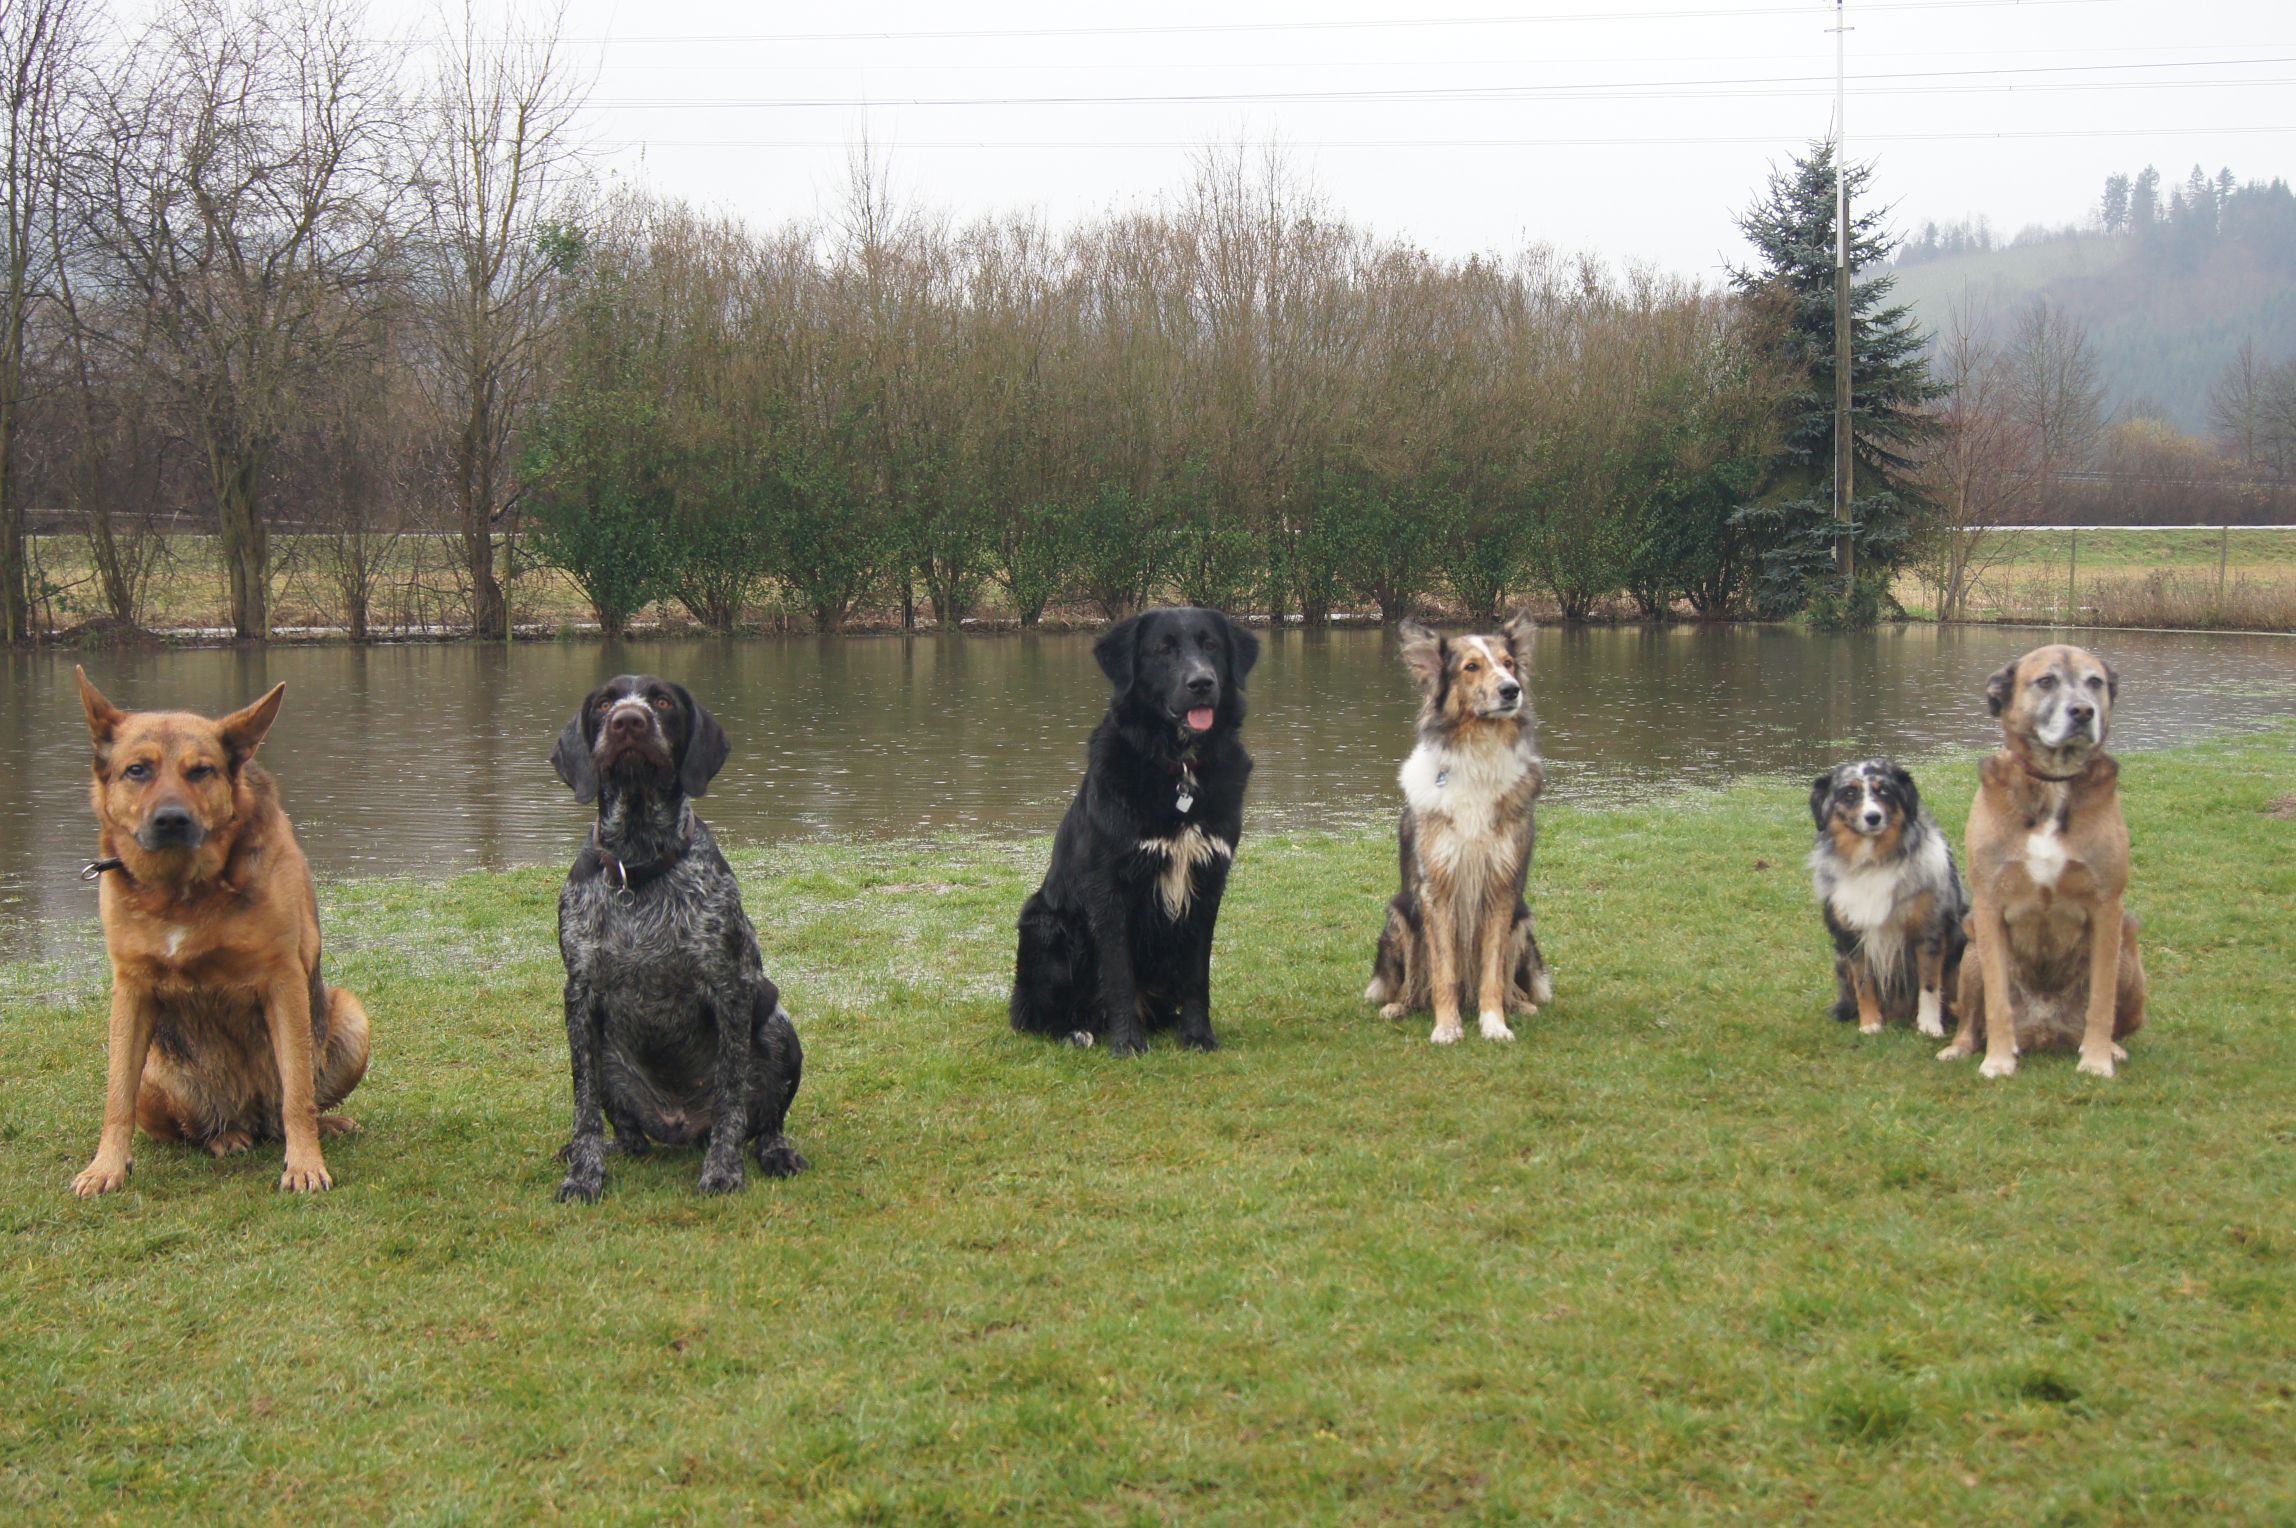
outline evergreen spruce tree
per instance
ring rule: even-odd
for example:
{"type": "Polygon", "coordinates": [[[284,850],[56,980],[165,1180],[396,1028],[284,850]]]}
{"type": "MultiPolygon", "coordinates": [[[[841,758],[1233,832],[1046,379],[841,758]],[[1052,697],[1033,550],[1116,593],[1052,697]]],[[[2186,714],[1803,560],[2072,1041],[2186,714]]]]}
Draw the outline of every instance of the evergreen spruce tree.
{"type": "Polygon", "coordinates": [[[1821,142],[1770,177],[1765,196],[1738,223],[1759,257],[1751,268],[1731,272],[1734,287],[1776,314],[1780,367],[1794,382],[1783,405],[1782,451],[1757,500],[1740,512],[1740,521],[1761,541],[1763,570],[1757,613],[1774,618],[1804,611],[1838,622],[1867,623],[1890,603],[1890,579],[1907,558],[1919,516],[1930,507],[1912,483],[1915,452],[1930,428],[1924,407],[1940,394],[1927,371],[1925,341],[1907,305],[1888,301],[1896,280],[1888,274],[1860,275],[1883,267],[1897,246],[1884,227],[1885,210],[1868,199],[1872,165],[1849,167],[1852,328],[1853,539],[1858,580],[1846,603],[1834,576],[1832,490],[1835,380],[1835,201],[1833,144],[1821,142]]]}

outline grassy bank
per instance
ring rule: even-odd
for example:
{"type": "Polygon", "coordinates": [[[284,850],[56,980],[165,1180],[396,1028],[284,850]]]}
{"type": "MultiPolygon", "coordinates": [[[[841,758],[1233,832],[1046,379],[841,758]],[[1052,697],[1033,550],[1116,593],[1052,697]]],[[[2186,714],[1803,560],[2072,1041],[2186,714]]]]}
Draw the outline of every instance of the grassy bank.
{"type": "MultiPolygon", "coordinates": [[[[1985,573],[1969,605],[1972,620],[2143,628],[2296,629],[2296,531],[2235,530],[2223,546],[2216,531],[2015,532],[2006,535],[2000,560],[1985,573]],[[2219,595],[2219,553],[2224,555],[2224,590],[2219,595]]],[[[445,539],[408,537],[393,546],[373,597],[371,629],[381,639],[458,634],[468,627],[469,605],[451,565],[454,549],[445,539]]],[[[230,629],[225,576],[212,537],[169,537],[150,586],[147,627],[180,640],[230,629]]],[[[345,609],[323,574],[326,546],[314,537],[277,536],[271,606],[277,631],[298,638],[339,637],[345,609]]],[[[594,630],[590,611],[573,582],[552,568],[524,569],[512,585],[513,615],[523,633],[542,634],[594,630]]],[[[60,630],[100,614],[83,542],[53,535],[36,542],[43,579],[64,591],[51,601],[50,614],[60,630]]],[[[749,617],[760,630],[809,630],[812,620],[798,602],[771,590],[749,617]]],[[[1935,593],[1910,571],[1898,581],[1897,598],[1918,618],[1933,618],[1935,593]]],[[[642,611],[639,624],[668,631],[700,630],[674,601],[642,611]]],[[[1048,611],[1049,624],[1098,624],[1098,610],[1082,605],[1048,611]]],[[[898,607],[856,613],[857,628],[897,625],[898,607]]],[[[992,590],[977,618],[990,626],[1014,624],[1011,612],[995,607],[992,590]]],[[[1613,614],[1625,619],[1632,611],[1622,599],[1613,614]]],[[[1376,608],[1352,614],[1376,620],[1376,608]]]]}
{"type": "MultiPolygon", "coordinates": [[[[781,847],[737,861],[810,1063],[792,1127],[814,1170],[705,1203],[691,1152],[618,1162],[599,1207],[552,1204],[567,1110],[550,871],[326,888],[333,968],[375,1015],[377,1063],[352,1105],[367,1131],[329,1153],[339,1188],[309,1201],[278,1196],[275,1149],[220,1165],[144,1142],[126,1195],[82,1205],[65,1188],[93,1145],[101,1098],[102,981],[90,958],[0,966],[0,1211],[7,1228],[0,1501],[15,1520],[1062,1522],[1787,1521],[2286,1521],[2296,1510],[2296,1065],[2295,734],[2285,731],[2125,761],[2154,1017],[2118,1081],[2098,1084],[2051,1056],[1992,1086],[1906,1030],[1868,1041],[1824,1019],[1830,962],[1806,886],[1804,786],[1785,780],[1623,812],[1551,811],[1534,887],[1562,996],[1509,1046],[1429,1047],[1423,1022],[1383,1024],[1358,1001],[1392,861],[1378,839],[1248,839],[1221,931],[1214,1002],[1226,1049],[1122,1063],[1016,1039],[1002,1022],[1010,921],[1046,846],[781,847]]],[[[1923,772],[1956,837],[1973,772],[1963,760],[1923,772]]]]}

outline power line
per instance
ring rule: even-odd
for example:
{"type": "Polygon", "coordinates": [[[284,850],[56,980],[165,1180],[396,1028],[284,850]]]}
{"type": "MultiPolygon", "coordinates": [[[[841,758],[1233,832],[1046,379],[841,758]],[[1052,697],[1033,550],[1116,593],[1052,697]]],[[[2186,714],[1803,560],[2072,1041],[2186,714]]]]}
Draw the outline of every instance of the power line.
{"type": "MultiPolygon", "coordinates": [[[[1279,140],[1283,148],[1306,150],[1609,147],[1676,147],[1692,145],[1773,145],[1800,134],[1795,130],[1773,134],[1717,135],[1712,134],[1622,137],[1459,138],[1279,140]]],[[[2190,136],[2235,136],[2296,133],[2296,123],[2250,126],[2160,126],[2084,129],[1983,130],[1861,134],[1864,142],[1903,142],[2190,136]]],[[[1204,148],[1209,140],[1199,139],[1131,140],[973,139],[906,142],[885,145],[895,151],[924,150],[1188,150],[1204,148]]],[[[853,146],[853,139],[685,139],[652,137],[601,140],[600,148],[846,149],[853,146]]]]}
{"type": "MultiPolygon", "coordinates": [[[[761,33],[674,34],[559,38],[561,42],[582,45],[672,45],[791,44],[898,41],[1004,40],[1032,38],[1367,31],[1738,18],[1785,15],[1810,16],[1813,8],[1806,3],[1706,8],[1616,9],[1468,16],[1003,28],[761,33]]],[[[2115,5],[2122,0],[1884,0],[1861,6],[1861,13],[2115,5]]]]}
{"type": "MultiPolygon", "coordinates": [[[[592,98],[596,107],[704,109],[852,109],[874,107],[963,108],[1405,102],[1598,98],[1638,91],[1645,99],[1731,89],[1770,92],[1782,87],[1833,84],[1831,77],[1802,74],[1505,86],[1449,86],[1371,89],[1334,88],[1280,92],[1182,92],[1124,95],[962,96],[765,98],[761,97],[625,96],[592,98]]],[[[2102,64],[1893,71],[1850,76],[1852,84],[1883,87],[1868,94],[1944,93],[1959,88],[1940,85],[1887,87],[1891,81],[2001,80],[2078,73],[2131,72],[2162,69],[2239,68],[2296,63],[2296,54],[2256,58],[2102,64]]],[[[2036,79],[2022,89],[2230,87],[2283,84],[2285,79],[2213,79],[2154,81],[2036,79]]]]}

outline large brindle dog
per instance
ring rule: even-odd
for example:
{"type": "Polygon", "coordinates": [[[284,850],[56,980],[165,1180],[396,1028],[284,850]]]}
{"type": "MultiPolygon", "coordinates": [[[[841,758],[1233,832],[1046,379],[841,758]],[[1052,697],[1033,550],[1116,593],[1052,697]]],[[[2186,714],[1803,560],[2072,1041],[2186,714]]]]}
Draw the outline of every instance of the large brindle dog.
{"type": "Polygon", "coordinates": [[[1535,840],[1534,805],[1544,781],[1524,679],[1533,622],[1519,613],[1496,634],[1446,638],[1412,622],[1400,626],[1402,657],[1421,694],[1417,745],[1399,772],[1406,799],[1397,834],[1401,886],[1389,907],[1366,997],[1389,1019],[1432,1007],[1434,1044],[1459,1041],[1463,990],[1476,997],[1481,1035],[1488,1040],[1512,1040],[1505,1013],[1530,1014],[1552,998],[1551,978],[1538,949],[1524,892],[1535,840]]]}
{"type": "Polygon", "coordinates": [[[619,1154],[643,1154],[654,1143],[705,1146],[699,1189],[714,1195],[743,1187],[745,1145],[768,1176],[790,1176],[808,1165],[783,1132],[803,1071],[799,1038],[768,976],[733,873],[688,798],[701,796],[730,753],[719,723],[685,688],[650,675],[622,675],[593,691],[566,725],[551,756],[552,766],[581,803],[597,803],[597,823],[569,872],[559,903],[559,939],[567,976],[564,995],[573,1095],[573,1124],[559,1200],[596,1201],[604,1191],[607,1122],[619,1154]]]}
{"type": "Polygon", "coordinates": [[[1987,705],[2000,722],[2004,747],[1981,765],[1981,782],[1966,828],[1966,856],[1972,892],[1971,955],[1962,965],[1958,1001],[1959,1028],[1939,1059],[1961,1059],[1984,1046],[1983,1077],[2012,1076],[2020,1050],[2078,1048],[2080,1071],[2109,1078],[2127,1053],[2119,1043],[2143,1025],[2148,991],[2134,919],[2123,906],[2129,875],[2129,838],[2117,795],[2118,763],[2103,750],[2118,686],[2111,668],[2083,648],[2057,644],[2036,649],[1990,676],[1987,705]]]}
{"type": "Polygon", "coordinates": [[[180,712],[122,713],[78,671],[79,687],[93,745],[92,804],[99,823],[101,858],[92,863],[113,976],[106,1100],[99,1149],[72,1187],[83,1198],[120,1189],[130,1173],[133,1131],[198,1145],[220,1159],[262,1140],[285,1140],[284,1190],[330,1189],[320,1138],[357,1128],[346,1118],[323,1113],[347,1096],[363,1076],[369,1057],[368,1018],[351,992],[324,984],[314,883],[271,779],[252,759],[283,703],[284,684],[220,721],[180,712]]]}
{"type": "Polygon", "coordinates": [[[1245,712],[1243,682],[1257,658],[1257,640],[1221,611],[1168,607],[1144,612],[1108,630],[1095,645],[1094,656],[1114,689],[1108,712],[1091,737],[1086,775],[1058,830],[1045,880],[1022,908],[1010,1016],[1012,1028],[1088,1046],[1101,1038],[1117,1056],[1145,1051],[1147,1030],[1177,1024],[1182,1044],[1200,1050],[1217,1048],[1209,1013],[1210,965],[1216,922],[1240,832],[1244,792],[1253,766],[1237,735],[1245,712]]]}

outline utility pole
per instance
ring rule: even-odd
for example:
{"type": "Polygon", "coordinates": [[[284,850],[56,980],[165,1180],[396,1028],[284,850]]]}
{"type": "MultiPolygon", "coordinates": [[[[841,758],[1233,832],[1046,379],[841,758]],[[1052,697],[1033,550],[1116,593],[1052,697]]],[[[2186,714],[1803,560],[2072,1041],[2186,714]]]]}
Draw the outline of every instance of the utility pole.
{"type": "Polygon", "coordinates": [[[1845,116],[1846,0],[1837,0],[1837,95],[1835,109],[1835,133],[1837,262],[1835,276],[1835,395],[1833,509],[1836,525],[1835,558],[1845,600],[1854,586],[1855,558],[1852,536],[1853,394],[1852,384],[1851,249],[1847,187],[1846,121],[1845,116]]]}

